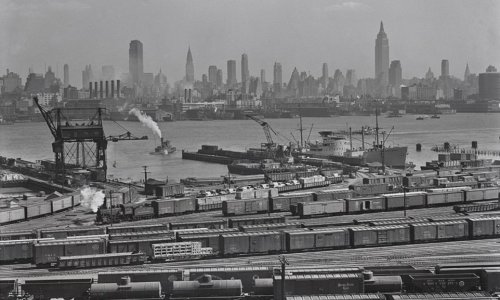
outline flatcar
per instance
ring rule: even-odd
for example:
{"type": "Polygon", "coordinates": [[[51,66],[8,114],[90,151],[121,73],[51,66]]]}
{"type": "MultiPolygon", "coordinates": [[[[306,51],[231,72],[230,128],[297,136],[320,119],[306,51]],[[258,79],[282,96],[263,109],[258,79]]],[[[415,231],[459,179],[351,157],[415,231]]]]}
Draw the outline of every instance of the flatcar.
{"type": "Polygon", "coordinates": [[[57,267],[63,269],[72,268],[70,269],[79,268],[107,267],[110,266],[133,265],[143,264],[147,261],[147,257],[144,253],[140,252],[137,253],[130,252],[126,253],[111,253],[90,255],[70,256],[62,256],[57,259],[57,267]]]}

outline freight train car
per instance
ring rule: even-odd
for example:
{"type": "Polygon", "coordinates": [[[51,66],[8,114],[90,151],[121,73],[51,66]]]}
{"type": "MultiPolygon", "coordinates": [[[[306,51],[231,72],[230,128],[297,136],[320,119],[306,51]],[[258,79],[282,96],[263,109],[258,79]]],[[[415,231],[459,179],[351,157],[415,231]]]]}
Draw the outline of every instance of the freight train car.
{"type": "Polygon", "coordinates": [[[253,254],[276,253],[282,252],[282,236],[280,232],[272,231],[266,232],[258,232],[244,233],[224,234],[220,235],[220,246],[219,248],[222,255],[227,256],[231,256],[245,254],[253,254]]]}
{"type": "Polygon", "coordinates": [[[85,255],[94,254],[101,254],[106,253],[106,247],[105,240],[101,239],[76,239],[72,240],[68,240],[38,241],[34,244],[33,255],[34,263],[38,266],[54,265],[57,261],[58,257],[65,256],[85,255]]]}
{"type": "Polygon", "coordinates": [[[271,210],[274,212],[285,211],[290,211],[290,205],[294,205],[300,202],[310,202],[314,201],[314,197],[313,194],[310,193],[306,194],[295,194],[283,195],[275,197],[269,198],[271,210]]]}
{"type": "Polygon", "coordinates": [[[225,216],[254,214],[267,212],[269,208],[269,198],[261,198],[259,199],[250,199],[240,200],[224,201],[222,211],[225,216]]]}
{"type": "Polygon", "coordinates": [[[310,217],[319,216],[335,215],[342,214],[346,212],[346,200],[331,200],[329,201],[319,201],[304,203],[297,203],[297,215],[301,218],[306,218],[310,217]]]}
{"type": "Polygon", "coordinates": [[[228,219],[228,226],[231,228],[238,228],[239,226],[246,225],[270,224],[275,223],[284,223],[285,221],[285,216],[262,216],[258,218],[232,218],[228,219]]]}
{"type": "Polygon", "coordinates": [[[101,235],[106,234],[106,229],[102,227],[81,227],[77,228],[64,228],[40,229],[38,232],[39,237],[44,238],[49,238],[62,239],[73,236],[80,236],[101,235]]]}
{"type": "Polygon", "coordinates": [[[328,228],[327,229],[296,231],[285,233],[286,251],[291,252],[314,250],[344,248],[348,248],[350,244],[349,239],[349,232],[345,229],[328,228]]]}
{"type": "Polygon", "coordinates": [[[147,256],[143,253],[134,253],[130,252],[128,253],[119,253],[99,254],[91,255],[69,256],[62,256],[58,258],[57,263],[57,267],[63,269],[72,268],[70,269],[79,268],[107,267],[112,266],[133,265],[144,264],[147,260],[147,256]]]}

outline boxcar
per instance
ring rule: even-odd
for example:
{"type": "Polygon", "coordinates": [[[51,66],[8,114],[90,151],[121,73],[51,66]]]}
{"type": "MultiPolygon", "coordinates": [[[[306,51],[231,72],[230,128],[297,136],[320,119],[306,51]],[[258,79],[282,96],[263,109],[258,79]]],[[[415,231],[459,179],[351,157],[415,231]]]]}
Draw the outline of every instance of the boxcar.
{"type": "Polygon", "coordinates": [[[472,238],[489,237],[500,236],[500,216],[492,216],[490,217],[472,217],[467,219],[469,226],[469,237],[472,238]]]}
{"type": "Polygon", "coordinates": [[[106,234],[105,228],[101,227],[83,227],[79,228],[61,228],[43,229],[39,230],[39,234],[41,238],[50,238],[63,239],[72,236],[80,236],[99,235],[106,234]]]}
{"type": "Polygon", "coordinates": [[[0,233],[0,241],[5,240],[18,240],[31,239],[35,239],[38,237],[36,232],[31,230],[25,230],[23,231],[1,232],[0,233]]]}
{"type": "Polygon", "coordinates": [[[139,205],[141,206],[137,206],[133,207],[133,211],[132,220],[136,220],[149,219],[156,217],[155,216],[154,210],[152,206],[148,205],[139,205]]]}
{"type": "Polygon", "coordinates": [[[153,206],[155,216],[158,217],[175,214],[175,208],[174,201],[171,199],[166,199],[164,200],[156,200],[152,201],[152,208],[153,206]]]}
{"type": "Polygon", "coordinates": [[[410,192],[406,193],[383,194],[386,200],[386,206],[387,210],[398,209],[404,208],[405,206],[408,208],[424,207],[426,204],[426,192],[410,192]]]}
{"type": "Polygon", "coordinates": [[[40,201],[40,202],[33,204],[32,204],[25,206],[26,210],[26,218],[29,219],[38,217],[46,215],[52,213],[51,208],[51,203],[47,201],[40,201]]]}
{"type": "Polygon", "coordinates": [[[23,239],[25,240],[20,240],[0,241],[0,263],[10,262],[14,262],[31,261],[33,257],[33,242],[36,240],[28,239],[23,239]]]}
{"type": "Polygon", "coordinates": [[[151,230],[153,231],[137,232],[130,232],[122,233],[110,234],[109,237],[110,240],[123,240],[144,239],[157,238],[174,237],[175,235],[173,231],[167,230],[151,230]]]}
{"type": "Polygon", "coordinates": [[[31,295],[36,299],[71,299],[75,298],[76,299],[85,297],[86,292],[91,288],[92,280],[91,275],[86,278],[78,279],[52,279],[30,280],[25,280],[25,282],[22,286],[23,290],[31,295]]]}
{"type": "Polygon", "coordinates": [[[252,225],[265,224],[280,223],[284,223],[285,221],[285,216],[262,216],[258,218],[232,218],[228,219],[228,226],[231,228],[237,228],[242,225],[252,225]]]}
{"type": "Polygon", "coordinates": [[[350,234],[350,243],[352,247],[375,246],[391,245],[395,244],[410,243],[410,227],[406,225],[390,225],[388,226],[373,227],[369,227],[363,228],[364,227],[349,228],[350,234]]]}
{"type": "Polygon", "coordinates": [[[389,186],[388,184],[384,183],[377,183],[375,184],[357,184],[351,185],[350,184],[349,189],[353,190],[353,195],[358,196],[376,195],[380,194],[384,194],[390,191],[389,186]]]}
{"type": "Polygon", "coordinates": [[[273,231],[277,231],[285,229],[289,229],[300,228],[302,227],[302,224],[298,222],[291,222],[287,223],[276,223],[268,224],[246,225],[241,225],[239,226],[239,230],[243,232],[257,232],[270,230],[273,231]]]}
{"type": "Polygon", "coordinates": [[[180,236],[179,241],[186,242],[199,242],[201,243],[201,247],[205,248],[209,247],[212,248],[212,253],[216,255],[220,254],[220,248],[219,238],[220,234],[208,234],[198,235],[194,234],[192,235],[186,235],[180,236]]]}
{"type": "Polygon", "coordinates": [[[329,201],[320,201],[304,203],[298,203],[297,205],[298,211],[298,215],[302,218],[316,216],[337,214],[346,213],[346,204],[344,200],[331,200],[329,201]]]}
{"type": "Polygon", "coordinates": [[[241,215],[262,213],[267,211],[269,207],[269,202],[268,198],[262,198],[260,199],[254,199],[238,200],[224,201],[222,211],[225,216],[234,215],[241,215]]]}
{"type": "Polygon", "coordinates": [[[252,254],[279,252],[283,250],[282,241],[282,236],[280,232],[270,231],[268,232],[258,232],[244,233],[224,234],[220,235],[220,250],[223,255],[252,254]]]}
{"type": "Polygon", "coordinates": [[[174,210],[175,214],[181,214],[195,212],[196,210],[196,199],[191,197],[188,197],[184,198],[174,199],[174,210]]]}
{"type": "Polygon", "coordinates": [[[345,199],[347,208],[347,212],[350,214],[371,211],[382,211],[386,210],[386,204],[384,196],[378,196],[376,197],[369,197],[357,198],[345,199]]]}
{"type": "Polygon", "coordinates": [[[0,209],[0,224],[4,224],[25,220],[26,216],[25,209],[24,207],[17,207],[19,208],[14,208],[0,209]]]}
{"type": "Polygon", "coordinates": [[[464,220],[458,220],[456,221],[447,221],[427,223],[420,223],[410,224],[412,241],[415,243],[436,241],[445,240],[466,239],[468,236],[468,223],[464,220]]]}
{"type": "Polygon", "coordinates": [[[108,252],[111,253],[136,252],[141,252],[145,254],[149,257],[153,256],[152,244],[155,244],[171,242],[175,242],[175,238],[169,237],[163,238],[140,239],[136,240],[112,240],[108,242],[108,252]]]}
{"type": "Polygon", "coordinates": [[[75,239],[73,240],[57,240],[38,243],[34,244],[33,258],[36,265],[42,265],[53,264],[57,262],[57,258],[61,256],[90,255],[88,254],[101,254],[106,252],[105,241],[102,239],[93,239],[79,240],[75,239]]]}
{"type": "Polygon", "coordinates": [[[134,253],[130,252],[128,253],[117,253],[101,254],[91,255],[69,256],[63,256],[58,258],[57,263],[57,268],[82,268],[103,267],[112,266],[129,265],[133,265],[142,264],[147,261],[147,256],[143,253],[134,253]]]}
{"type": "Polygon", "coordinates": [[[296,204],[300,202],[312,202],[314,199],[313,194],[309,193],[307,194],[284,195],[273,197],[269,200],[270,202],[270,206],[273,212],[278,211],[290,211],[290,205],[296,204]]]}
{"type": "Polygon", "coordinates": [[[52,211],[53,213],[61,211],[67,209],[71,208],[73,205],[73,199],[72,195],[65,195],[60,197],[49,200],[52,204],[52,211]]]}
{"type": "Polygon", "coordinates": [[[465,201],[469,202],[473,201],[492,200],[499,199],[500,187],[492,187],[490,188],[482,188],[469,190],[465,191],[465,201]]]}
{"type": "Polygon", "coordinates": [[[349,247],[349,232],[345,229],[338,229],[328,228],[330,229],[318,230],[312,230],[288,232],[285,234],[286,240],[286,250],[290,252],[308,250],[316,250],[328,248],[345,248],[349,247]]]}
{"type": "Polygon", "coordinates": [[[352,196],[352,191],[348,189],[334,189],[330,190],[325,190],[314,193],[313,192],[314,200],[315,201],[322,201],[333,200],[351,198],[352,196]]]}
{"type": "Polygon", "coordinates": [[[427,195],[427,205],[430,206],[434,206],[447,204],[452,203],[462,203],[464,200],[464,192],[462,191],[443,191],[439,192],[429,192],[427,195]]]}
{"type": "Polygon", "coordinates": [[[481,288],[480,283],[480,279],[477,275],[468,273],[470,274],[432,274],[414,275],[410,275],[410,282],[407,289],[411,292],[458,292],[479,291],[481,288]]]}

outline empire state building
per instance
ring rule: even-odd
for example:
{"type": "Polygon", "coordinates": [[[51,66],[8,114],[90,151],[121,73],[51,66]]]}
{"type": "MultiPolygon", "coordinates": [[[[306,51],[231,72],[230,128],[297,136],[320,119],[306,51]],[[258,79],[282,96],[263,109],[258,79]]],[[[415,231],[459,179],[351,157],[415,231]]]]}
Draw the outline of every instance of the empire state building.
{"type": "Polygon", "coordinates": [[[389,59],[389,42],[386,34],[384,31],[383,22],[380,23],[380,28],[379,32],[377,36],[375,48],[375,77],[380,84],[387,87],[388,81],[389,59]]]}

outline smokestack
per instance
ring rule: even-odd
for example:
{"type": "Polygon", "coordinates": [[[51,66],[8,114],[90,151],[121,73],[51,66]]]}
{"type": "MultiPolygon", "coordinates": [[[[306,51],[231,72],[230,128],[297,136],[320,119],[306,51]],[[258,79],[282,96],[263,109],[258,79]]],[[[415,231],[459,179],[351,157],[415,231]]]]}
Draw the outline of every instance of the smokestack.
{"type": "Polygon", "coordinates": [[[189,89],[189,101],[191,104],[192,100],[192,89],[189,89]]]}
{"type": "Polygon", "coordinates": [[[185,89],[184,92],[184,102],[187,103],[188,103],[187,94],[187,89],[185,89]]]}
{"type": "Polygon", "coordinates": [[[120,80],[117,80],[117,84],[116,91],[117,98],[120,98],[120,80]]]}
{"type": "Polygon", "coordinates": [[[111,98],[114,98],[114,80],[111,80],[111,98]]]}
{"type": "Polygon", "coordinates": [[[100,94],[98,95],[100,95],[100,99],[103,99],[103,81],[100,81],[100,91],[99,89],[100,94]]]}
{"type": "Polygon", "coordinates": [[[105,83],[105,98],[108,98],[109,96],[109,81],[106,80],[105,83]]]}
{"type": "Polygon", "coordinates": [[[98,96],[98,82],[96,82],[98,81],[94,82],[94,98],[97,98],[98,96]]]}
{"type": "Polygon", "coordinates": [[[92,82],[89,82],[89,99],[92,99],[93,97],[92,82]]]}

